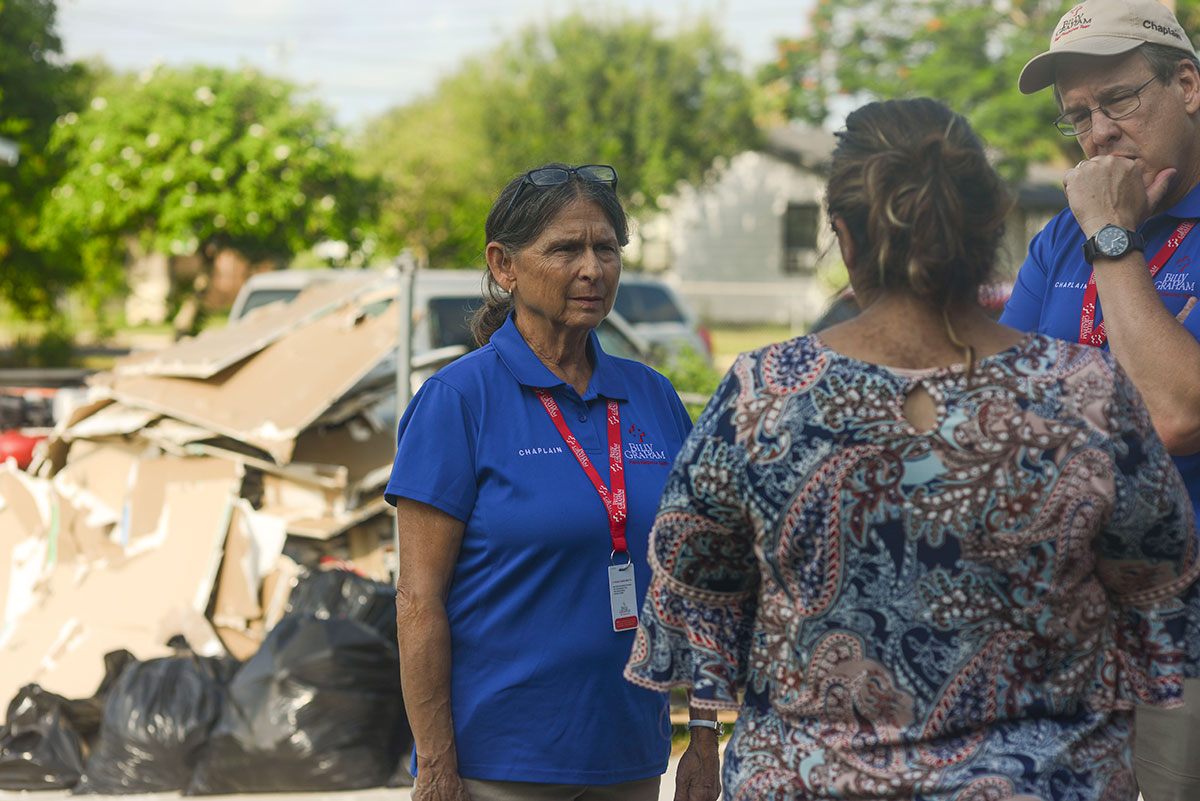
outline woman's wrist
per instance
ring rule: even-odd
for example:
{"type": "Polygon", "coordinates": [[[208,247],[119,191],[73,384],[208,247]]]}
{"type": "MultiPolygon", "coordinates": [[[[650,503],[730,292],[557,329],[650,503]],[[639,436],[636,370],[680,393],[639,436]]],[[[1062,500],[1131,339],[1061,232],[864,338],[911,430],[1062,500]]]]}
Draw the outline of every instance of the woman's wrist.
{"type": "Polygon", "coordinates": [[[688,727],[690,738],[695,741],[716,743],[723,733],[724,725],[717,721],[718,713],[716,709],[699,708],[689,704],[689,718],[688,727]]]}
{"type": "Polygon", "coordinates": [[[418,772],[427,772],[431,774],[452,774],[457,775],[458,770],[456,750],[452,744],[443,748],[429,752],[423,752],[420,748],[416,749],[416,760],[418,772]]]}
{"type": "Polygon", "coordinates": [[[723,724],[714,719],[700,718],[692,718],[688,723],[689,734],[692,739],[710,739],[715,743],[723,733],[724,728],[723,724]]]}

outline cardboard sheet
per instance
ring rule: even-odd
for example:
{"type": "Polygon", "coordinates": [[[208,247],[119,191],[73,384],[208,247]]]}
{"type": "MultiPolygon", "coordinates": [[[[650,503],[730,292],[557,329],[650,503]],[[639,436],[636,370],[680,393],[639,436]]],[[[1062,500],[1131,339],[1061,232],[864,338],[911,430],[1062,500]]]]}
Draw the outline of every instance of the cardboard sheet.
{"type": "Polygon", "coordinates": [[[315,427],[307,429],[298,435],[292,461],[345,466],[348,472],[347,480],[350,485],[356,484],[370,472],[381,467],[391,467],[395,453],[394,432],[378,432],[368,421],[361,417],[355,417],[341,425],[325,429],[315,427]]]}
{"type": "Polygon", "coordinates": [[[136,465],[146,448],[144,441],[125,442],[120,440],[110,441],[77,440],[72,445],[71,454],[65,467],[55,475],[53,482],[61,494],[72,499],[76,505],[88,509],[91,515],[90,520],[93,525],[116,524],[120,519],[132,481],[136,474],[136,465]]]}
{"type": "Polygon", "coordinates": [[[353,305],[311,321],[251,357],[204,380],[165,377],[109,375],[97,384],[123,403],[157,411],[263,449],[279,464],[290,462],[297,435],[329,407],[396,346],[397,322],[387,308],[372,318],[353,305]]]}
{"type": "Polygon", "coordinates": [[[297,462],[286,465],[278,465],[273,462],[249,456],[239,451],[233,451],[216,444],[207,442],[188,445],[186,449],[188,453],[196,455],[205,455],[239,461],[248,467],[252,467],[266,473],[302,483],[340,491],[347,487],[347,469],[339,465],[312,464],[297,462]]]}
{"type": "Polygon", "coordinates": [[[395,400],[394,382],[390,382],[386,385],[377,385],[366,388],[359,392],[350,392],[331,406],[314,421],[313,426],[330,427],[338,425],[356,416],[369,414],[373,408],[389,398],[393,405],[395,400]]]}
{"type": "Polygon", "coordinates": [[[112,539],[110,535],[115,524],[99,524],[94,522],[90,510],[83,506],[77,506],[73,499],[60,493],[54,488],[53,497],[57,527],[50,532],[55,539],[52,547],[57,561],[68,562],[75,560],[88,563],[118,564],[125,559],[124,552],[112,539]]]}
{"type": "Polygon", "coordinates": [[[287,521],[308,517],[318,517],[340,515],[345,511],[345,495],[343,487],[329,487],[321,484],[304,482],[291,477],[285,477],[265,472],[262,477],[263,500],[259,511],[287,521]]]}
{"type": "Polygon", "coordinates": [[[117,564],[85,559],[59,560],[33,597],[32,607],[19,616],[6,643],[0,649],[0,704],[7,703],[24,683],[37,682],[47,689],[72,698],[91,696],[104,674],[103,654],[123,647],[142,660],[169,653],[160,629],[162,620],[187,608],[203,614],[207,607],[221,555],[232,508],[241,479],[239,465],[225,461],[223,476],[214,471],[205,481],[173,481],[165,485],[161,516],[161,543],[134,553],[117,564]]]}
{"type": "Polygon", "coordinates": [[[345,533],[354,527],[376,516],[384,514],[391,508],[381,496],[361,507],[338,514],[319,516],[290,518],[287,522],[287,531],[289,535],[297,536],[320,540],[328,540],[345,533]]]}
{"type": "Polygon", "coordinates": [[[161,446],[173,446],[180,448],[189,444],[213,438],[213,433],[207,429],[193,425],[168,417],[160,417],[154,424],[142,429],[138,434],[161,446]]]}
{"type": "Polygon", "coordinates": [[[150,410],[128,407],[118,403],[112,403],[102,408],[71,426],[66,427],[59,435],[66,441],[82,438],[98,438],[131,434],[139,431],[160,415],[150,410]]]}
{"type": "Polygon", "coordinates": [[[356,570],[365,576],[374,580],[389,583],[393,580],[392,572],[394,559],[391,534],[394,523],[391,516],[382,515],[374,519],[352,529],[346,534],[350,559],[356,570]]]}
{"type": "MultiPolygon", "coordinates": [[[[72,444],[61,436],[61,432],[113,403],[111,398],[104,397],[100,398],[93,397],[88,401],[80,404],[71,409],[65,420],[61,420],[56,431],[45,442],[46,446],[44,458],[36,459],[29,467],[30,473],[49,478],[56,474],[65,465],[72,444]]],[[[93,393],[89,389],[89,396],[93,393]]]]}
{"type": "Polygon", "coordinates": [[[214,625],[214,629],[226,650],[234,657],[243,662],[249,659],[256,653],[265,637],[265,628],[261,620],[250,621],[245,627],[222,625],[214,625]]]}
{"type": "Polygon", "coordinates": [[[216,591],[214,596],[212,617],[214,624],[244,629],[249,621],[261,618],[263,613],[259,600],[260,578],[255,561],[254,547],[245,509],[248,505],[241,501],[233,509],[216,591]]]}
{"type": "Polygon", "coordinates": [[[60,494],[49,480],[22,475],[17,471],[0,469],[0,653],[18,618],[34,605],[38,586],[59,563],[71,564],[76,562],[118,564],[124,560],[124,553],[108,539],[109,527],[90,525],[88,509],[77,507],[71,499],[60,494]]]}
{"type": "MultiPolygon", "coordinates": [[[[17,618],[26,610],[31,601],[32,590],[42,575],[47,558],[48,539],[44,536],[48,522],[28,478],[21,475],[11,464],[0,464],[0,645],[9,636],[17,618]]],[[[0,700],[1,705],[8,700],[0,700]]]]}
{"type": "Polygon", "coordinates": [[[0,463],[0,537],[7,535],[30,536],[39,532],[46,518],[44,499],[40,504],[32,485],[34,481],[8,463],[0,463]]]}
{"type": "Polygon", "coordinates": [[[277,560],[275,567],[264,579],[261,592],[265,628],[269,632],[284,616],[291,592],[298,582],[300,567],[296,562],[286,555],[281,555],[277,560]]]}
{"type": "Polygon", "coordinates": [[[219,622],[214,619],[214,627],[228,651],[243,662],[255,653],[268,632],[277,624],[284,614],[291,591],[296,583],[300,567],[287,556],[279,555],[273,568],[265,574],[259,595],[261,601],[262,617],[251,620],[242,620],[232,617],[224,618],[219,622]]]}
{"type": "Polygon", "coordinates": [[[206,379],[268,346],[298,327],[349,303],[367,287],[385,279],[380,273],[363,271],[360,276],[318,284],[304,291],[287,304],[274,304],[254,310],[232,325],[207,329],[200,334],[149,355],[143,354],[118,362],[112,370],[117,375],[170,376],[206,379]]]}
{"type": "MultiPolygon", "coordinates": [[[[225,485],[233,478],[241,478],[241,468],[236,462],[206,457],[182,457],[170,455],[157,455],[141,459],[136,463],[118,531],[118,544],[130,549],[140,549],[163,541],[167,534],[164,517],[168,510],[167,493],[173,490],[186,499],[190,490],[203,491],[203,485],[214,482],[225,485]]],[[[240,490],[240,482],[235,481],[234,494],[240,490]]]]}

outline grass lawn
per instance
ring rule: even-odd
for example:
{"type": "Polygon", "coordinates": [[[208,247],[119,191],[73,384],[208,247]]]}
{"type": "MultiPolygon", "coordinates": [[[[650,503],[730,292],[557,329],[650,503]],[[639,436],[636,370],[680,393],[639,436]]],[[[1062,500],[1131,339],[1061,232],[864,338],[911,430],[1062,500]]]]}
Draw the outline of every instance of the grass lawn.
{"type": "Polygon", "coordinates": [[[724,370],[728,368],[738,354],[773,343],[789,339],[795,336],[788,325],[769,325],[749,327],[729,327],[709,326],[713,344],[715,365],[724,370]]]}

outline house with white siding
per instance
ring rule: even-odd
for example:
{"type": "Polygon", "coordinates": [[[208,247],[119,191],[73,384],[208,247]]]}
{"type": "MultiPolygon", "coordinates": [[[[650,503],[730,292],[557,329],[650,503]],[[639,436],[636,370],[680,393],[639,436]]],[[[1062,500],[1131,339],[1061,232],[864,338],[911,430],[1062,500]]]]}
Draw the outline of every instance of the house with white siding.
{"type": "MultiPolygon", "coordinates": [[[[844,281],[844,271],[824,206],[824,185],[835,136],[826,130],[784,126],[768,133],[763,150],[742,152],[718,167],[718,178],[704,186],[682,186],[676,194],[660,201],[662,212],[639,223],[635,240],[627,251],[628,261],[673,283],[704,320],[721,324],[784,324],[801,334],[826,308],[832,295],[844,281]]],[[[1001,274],[1014,276],[1033,234],[1065,204],[1058,167],[1020,187],[1001,255],[1001,274]]]]}

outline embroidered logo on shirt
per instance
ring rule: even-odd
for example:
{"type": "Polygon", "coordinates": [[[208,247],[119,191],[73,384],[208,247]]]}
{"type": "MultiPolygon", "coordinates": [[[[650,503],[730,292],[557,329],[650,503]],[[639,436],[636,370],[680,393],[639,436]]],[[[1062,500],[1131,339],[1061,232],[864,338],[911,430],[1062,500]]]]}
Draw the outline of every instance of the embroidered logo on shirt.
{"type": "Polygon", "coordinates": [[[517,451],[517,455],[521,457],[530,456],[556,454],[563,454],[565,449],[561,446],[553,446],[522,448],[517,451]]]}
{"type": "Polygon", "coordinates": [[[634,423],[626,428],[626,435],[629,440],[625,446],[623,454],[625,461],[631,464],[657,464],[664,465],[668,464],[665,450],[645,441],[646,437],[646,432],[634,423]]]}
{"type": "Polygon", "coordinates": [[[1156,287],[1159,292],[1181,292],[1194,293],[1196,284],[1194,280],[1188,280],[1190,276],[1179,273],[1169,273],[1161,275],[1156,283],[1156,287]]]}

